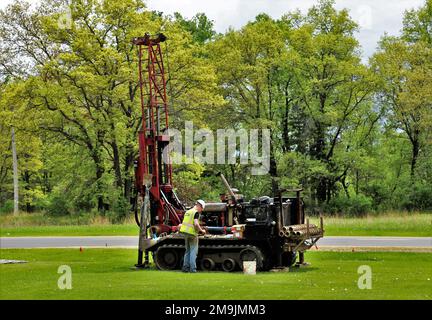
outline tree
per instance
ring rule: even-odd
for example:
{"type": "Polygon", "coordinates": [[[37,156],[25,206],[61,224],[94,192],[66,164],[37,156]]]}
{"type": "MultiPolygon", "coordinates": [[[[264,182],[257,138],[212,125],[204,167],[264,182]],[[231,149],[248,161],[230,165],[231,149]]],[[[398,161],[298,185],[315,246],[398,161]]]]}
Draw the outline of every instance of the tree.
{"type": "Polygon", "coordinates": [[[211,40],[212,40],[216,33],[213,28],[215,23],[207,17],[204,13],[199,13],[190,19],[186,19],[179,13],[175,11],[174,16],[175,20],[178,21],[183,28],[191,33],[194,41],[195,42],[202,44],[211,40]]]}
{"type": "Polygon", "coordinates": [[[380,51],[374,55],[373,64],[377,73],[382,78],[382,102],[389,106],[391,113],[390,118],[394,121],[395,127],[405,132],[411,144],[412,150],[410,169],[412,180],[414,180],[417,162],[420,154],[427,141],[430,134],[432,105],[432,94],[430,89],[432,86],[432,50],[422,42],[412,44],[408,44],[401,39],[389,37],[384,37],[380,44],[380,51]]]}
{"type": "Polygon", "coordinates": [[[239,115],[232,121],[241,122],[243,126],[270,128],[272,133],[270,161],[270,174],[273,194],[278,190],[281,177],[284,173],[279,170],[287,152],[297,152],[307,155],[311,160],[325,164],[326,172],[300,179],[299,184],[314,184],[316,198],[321,202],[329,200],[335,190],[335,183],[343,181],[347,177],[350,167],[345,163],[335,161],[335,154],[339,152],[344,153],[347,145],[342,142],[346,131],[354,130],[376,116],[371,110],[371,100],[374,83],[373,75],[361,62],[358,43],[353,36],[358,26],[349,18],[346,10],[336,11],[333,1],[322,1],[304,16],[297,12],[287,14],[279,21],[275,21],[265,14],[261,14],[239,31],[230,31],[210,46],[213,58],[218,67],[220,83],[225,96],[230,103],[231,113],[239,115]]]}
{"type": "Polygon", "coordinates": [[[320,1],[318,5],[313,7],[305,18],[305,23],[292,35],[292,44],[300,57],[296,66],[296,81],[301,89],[301,102],[307,116],[311,120],[309,128],[310,132],[310,142],[309,153],[312,158],[324,162],[329,170],[327,175],[319,177],[316,182],[316,197],[321,202],[330,200],[336,182],[341,181],[346,177],[349,168],[334,161],[334,155],[342,141],[345,131],[356,129],[357,121],[363,115],[368,114],[370,103],[369,99],[373,90],[373,79],[368,69],[361,63],[358,43],[354,36],[357,26],[350,18],[346,10],[336,11],[334,7],[334,1],[320,1]]]}
{"type": "Polygon", "coordinates": [[[34,129],[38,125],[39,115],[35,113],[31,114],[27,113],[27,107],[29,103],[27,88],[23,82],[17,81],[1,85],[0,108],[0,129],[2,133],[0,145],[2,156],[0,164],[0,199],[8,198],[8,194],[13,190],[14,196],[14,206],[17,210],[18,201],[17,203],[18,186],[19,184],[20,204],[24,204],[27,211],[32,210],[36,203],[43,197],[38,186],[39,180],[39,174],[43,165],[41,159],[41,141],[39,137],[34,134],[34,129]],[[9,189],[10,181],[13,181],[13,187],[9,189]]]}
{"type": "Polygon", "coordinates": [[[97,208],[101,211],[108,209],[111,202],[118,197],[112,193],[122,193],[127,200],[131,188],[133,163],[137,153],[136,135],[141,123],[139,100],[137,96],[137,49],[131,42],[132,38],[148,32],[156,35],[164,26],[164,32],[169,39],[170,63],[176,67],[170,69],[169,77],[170,93],[175,102],[177,120],[189,112],[206,118],[212,114],[201,108],[205,101],[216,108],[221,102],[210,79],[213,71],[196,52],[200,49],[179,23],[145,10],[144,4],[141,0],[117,1],[75,1],[68,7],[68,1],[47,0],[33,12],[26,3],[15,2],[0,13],[1,19],[0,31],[8,48],[2,61],[2,73],[13,78],[17,59],[25,59],[30,62],[25,74],[31,100],[28,110],[43,113],[44,117],[39,125],[44,132],[63,140],[65,144],[86,150],[86,157],[93,162],[93,174],[86,176],[91,185],[90,191],[97,200],[97,208]],[[60,3],[70,10],[71,24],[66,27],[58,21],[63,15],[60,3]]]}
{"type": "MultiPolygon", "coordinates": [[[[223,88],[223,94],[228,103],[228,109],[225,114],[230,114],[226,124],[236,129],[269,129],[271,132],[270,165],[269,171],[271,186],[269,191],[275,194],[279,188],[276,158],[280,141],[278,137],[279,131],[279,107],[275,90],[279,65],[284,53],[284,40],[283,35],[276,23],[268,16],[263,14],[258,16],[255,21],[249,23],[239,31],[232,30],[212,43],[209,50],[212,59],[217,66],[219,83],[220,87],[223,88]]],[[[232,176],[233,181],[237,177],[232,176]]]]}
{"type": "Polygon", "coordinates": [[[333,0],[320,0],[305,14],[298,11],[288,12],[276,20],[263,12],[238,30],[230,29],[224,34],[216,34],[211,20],[202,13],[189,19],[176,12],[173,16],[147,10],[142,0],[75,0],[45,0],[33,9],[27,2],[16,1],[0,12],[0,188],[1,210],[11,205],[13,197],[13,156],[10,132],[14,129],[19,177],[20,207],[29,211],[42,208],[52,213],[88,212],[96,209],[102,213],[114,211],[123,217],[133,183],[133,165],[137,155],[137,134],[141,124],[136,47],[130,41],[134,37],[162,32],[168,37],[163,48],[169,100],[170,127],[184,129],[184,120],[193,121],[195,129],[269,129],[271,141],[269,173],[263,176],[251,176],[247,166],[238,162],[225,165],[174,165],[174,187],[187,199],[202,197],[217,200],[221,182],[213,175],[221,170],[233,185],[248,197],[277,193],[280,189],[300,186],[305,189],[306,200],[313,210],[337,212],[345,206],[354,213],[369,208],[429,208],[430,202],[423,200],[430,194],[432,113],[431,0],[426,0],[424,6],[405,13],[403,30],[400,37],[384,37],[377,52],[366,66],[361,60],[360,46],[356,38],[358,27],[345,9],[337,10],[333,0]]]}
{"type": "Polygon", "coordinates": [[[413,10],[406,11],[403,20],[403,25],[402,38],[410,43],[423,42],[427,43],[430,46],[432,46],[432,0],[425,0],[425,5],[417,10],[411,9],[413,10]]]}

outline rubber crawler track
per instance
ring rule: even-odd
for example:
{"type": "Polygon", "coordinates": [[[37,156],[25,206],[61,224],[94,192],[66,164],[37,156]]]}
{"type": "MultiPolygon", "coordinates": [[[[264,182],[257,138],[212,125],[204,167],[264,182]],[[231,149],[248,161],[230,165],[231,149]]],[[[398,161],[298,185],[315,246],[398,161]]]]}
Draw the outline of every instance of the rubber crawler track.
{"type": "MultiPolygon", "coordinates": [[[[257,270],[264,270],[266,269],[264,256],[262,252],[258,247],[250,245],[203,245],[199,247],[199,252],[197,262],[198,267],[201,260],[210,254],[219,254],[233,257],[237,266],[236,271],[242,266],[241,253],[246,250],[255,254],[257,265],[257,270]]],[[[184,245],[166,244],[159,247],[154,253],[154,260],[158,269],[163,270],[172,270],[181,268],[181,263],[185,248],[184,245]]]]}

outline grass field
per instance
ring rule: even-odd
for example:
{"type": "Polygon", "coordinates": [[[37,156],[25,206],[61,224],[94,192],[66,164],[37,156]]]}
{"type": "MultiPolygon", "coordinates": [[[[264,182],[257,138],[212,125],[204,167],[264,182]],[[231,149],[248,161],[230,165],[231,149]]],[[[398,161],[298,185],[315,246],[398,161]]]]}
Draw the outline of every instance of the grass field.
{"type": "Polygon", "coordinates": [[[137,226],[132,224],[119,224],[115,225],[80,225],[50,226],[28,226],[0,227],[0,237],[12,237],[35,236],[112,236],[131,236],[138,235],[139,230],[137,226]]]}
{"type": "MultiPolygon", "coordinates": [[[[403,213],[389,213],[391,214],[375,215],[362,218],[357,218],[329,217],[325,217],[324,221],[326,233],[329,236],[394,236],[419,237],[432,236],[432,213],[417,213],[413,214],[403,213]]],[[[319,223],[318,219],[311,218],[312,223],[319,223]]]]}
{"type": "MultiPolygon", "coordinates": [[[[103,218],[73,217],[56,217],[48,216],[37,213],[35,214],[22,214],[16,218],[11,215],[0,215],[0,236],[5,237],[28,236],[91,236],[114,235],[136,235],[138,231],[136,224],[130,219],[122,224],[110,224],[108,220],[103,218]]],[[[363,218],[325,217],[325,228],[327,236],[414,236],[419,237],[428,236],[432,236],[432,213],[417,213],[413,214],[403,213],[392,213],[378,216],[370,216],[363,218]]],[[[311,218],[311,223],[318,223],[318,219],[311,218]]]]}
{"type": "Polygon", "coordinates": [[[52,216],[40,213],[34,213],[30,214],[24,213],[20,213],[17,217],[10,214],[4,215],[0,215],[0,237],[7,237],[32,236],[89,236],[118,235],[136,235],[138,228],[131,217],[122,224],[112,224],[107,218],[99,216],[84,215],[78,216],[52,216]]]}
{"type": "Polygon", "coordinates": [[[220,272],[210,273],[184,274],[180,272],[165,272],[154,270],[135,271],[130,269],[136,259],[136,251],[124,249],[87,249],[81,252],[77,249],[1,249],[0,259],[23,259],[29,262],[25,264],[0,265],[0,299],[219,299],[224,300],[247,299],[389,299],[432,299],[432,255],[419,253],[359,253],[313,252],[307,253],[306,258],[313,265],[303,269],[295,269],[291,272],[261,273],[253,276],[236,273],[229,274],[220,272]],[[57,281],[60,276],[57,272],[59,265],[69,265],[72,270],[72,290],[58,290],[57,281]],[[360,290],[357,284],[359,277],[358,268],[363,265],[371,266],[372,272],[372,290],[360,290]]]}

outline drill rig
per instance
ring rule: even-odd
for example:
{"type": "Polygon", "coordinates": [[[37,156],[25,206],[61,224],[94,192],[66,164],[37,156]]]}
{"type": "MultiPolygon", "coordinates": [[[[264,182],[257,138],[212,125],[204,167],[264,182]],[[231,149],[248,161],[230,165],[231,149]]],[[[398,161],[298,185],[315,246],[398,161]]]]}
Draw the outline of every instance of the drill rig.
{"type": "MultiPolygon", "coordinates": [[[[145,33],[145,37],[133,38],[133,44],[138,46],[139,87],[142,118],[142,125],[138,135],[139,147],[139,156],[135,163],[135,179],[136,197],[134,201],[135,218],[140,230],[137,268],[149,267],[149,253],[153,253],[153,260],[158,269],[165,270],[181,269],[184,252],[184,238],[178,231],[186,208],[174,191],[172,179],[172,168],[167,150],[170,138],[166,131],[169,126],[166,75],[161,45],[167,38],[162,34],[152,37],[145,33]]],[[[324,234],[322,217],[318,226],[310,224],[307,218],[305,224],[304,206],[300,194],[302,190],[280,190],[275,197],[259,197],[246,202],[240,194],[230,186],[224,176],[219,174],[227,192],[222,194],[219,203],[207,203],[201,221],[208,234],[200,235],[197,265],[200,269],[208,271],[221,269],[228,272],[242,269],[243,261],[256,261],[257,270],[267,270],[292,266],[299,256],[299,265],[304,264],[304,252],[310,249],[324,234]],[[296,194],[290,197],[287,193],[296,194]]]]}

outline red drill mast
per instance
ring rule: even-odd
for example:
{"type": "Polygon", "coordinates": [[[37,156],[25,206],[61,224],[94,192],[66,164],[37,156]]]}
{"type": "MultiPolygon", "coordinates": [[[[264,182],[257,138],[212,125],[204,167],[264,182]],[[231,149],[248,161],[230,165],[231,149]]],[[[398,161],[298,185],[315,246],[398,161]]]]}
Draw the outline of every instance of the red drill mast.
{"type": "MultiPolygon", "coordinates": [[[[148,191],[149,197],[150,217],[144,227],[141,219],[140,243],[148,237],[147,230],[151,225],[158,234],[174,230],[177,225],[181,223],[182,215],[185,209],[174,192],[172,182],[172,168],[169,157],[169,153],[164,151],[169,144],[170,138],[165,132],[169,129],[168,108],[165,71],[161,49],[161,43],[167,39],[162,33],[155,37],[145,33],[145,37],[134,38],[133,43],[139,47],[139,58],[138,62],[139,76],[140,99],[142,115],[142,126],[139,132],[139,157],[136,163],[135,179],[138,198],[142,200],[140,207],[145,206],[143,202],[148,191]]],[[[139,256],[138,265],[142,265],[142,249],[139,256]]]]}

